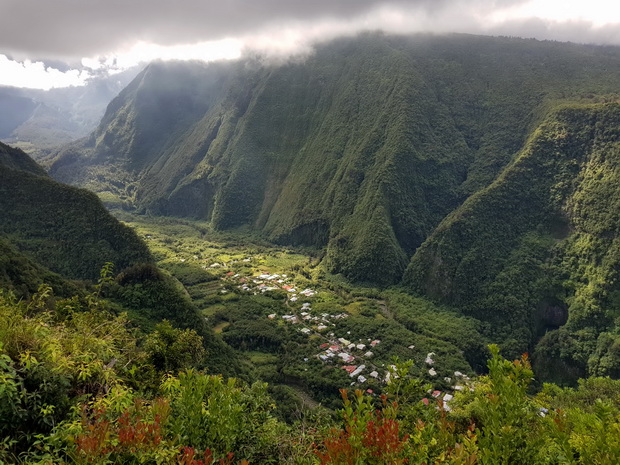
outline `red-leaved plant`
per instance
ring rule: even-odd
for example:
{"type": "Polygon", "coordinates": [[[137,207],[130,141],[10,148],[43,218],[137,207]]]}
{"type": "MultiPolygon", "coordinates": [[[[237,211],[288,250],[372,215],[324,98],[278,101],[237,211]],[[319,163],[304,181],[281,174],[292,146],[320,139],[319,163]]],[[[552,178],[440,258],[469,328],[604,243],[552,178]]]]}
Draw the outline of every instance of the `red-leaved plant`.
{"type": "Polygon", "coordinates": [[[319,458],[321,465],[341,465],[374,464],[393,465],[406,463],[403,453],[408,436],[400,434],[399,422],[394,418],[389,418],[396,408],[396,404],[387,404],[386,398],[382,396],[383,404],[383,410],[374,410],[370,398],[363,396],[362,391],[356,390],[354,402],[349,399],[347,390],[340,390],[344,403],[343,415],[344,429],[332,429],[321,445],[315,448],[315,454],[319,458]]]}

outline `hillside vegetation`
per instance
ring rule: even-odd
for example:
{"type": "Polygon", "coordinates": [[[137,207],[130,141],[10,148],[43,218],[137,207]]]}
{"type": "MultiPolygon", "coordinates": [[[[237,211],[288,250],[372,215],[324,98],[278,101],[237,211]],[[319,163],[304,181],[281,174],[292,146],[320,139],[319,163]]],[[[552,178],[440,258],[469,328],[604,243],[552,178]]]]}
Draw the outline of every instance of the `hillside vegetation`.
{"type": "Polygon", "coordinates": [[[381,396],[342,389],[342,408],[333,416],[319,409],[303,413],[299,421],[288,425],[274,416],[274,405],[263,382],[248,383],[206,374],[194,368],[202,354],[200,337],[193,330],[176,330],[164,323],[146,337],[132,331],[125,317],[113,314],[105,302],[95,297],[80,303],[78,299],[54,300],[44,287],[31,300],[19,302],[4,293],[0,294],[0,431],[0,460],[9,463],[72,464],[257,464],[272,463],[305,465],[466,464],[616,464],[620,456],[617,439],[620,432],[620,385],[611,379],[595,378],[582,382],[578,389],[563,389],[548,384],[537,397],[526,394],[532,374],[527,357],[509,363],[492,346],[487,375],[468,382],[465,389],[452,395],[432,392],[410,372],[411,363],[393,366],[393,377],[381,396]]]}
{"type": "Polygon", "coordinates": [[[0,143],[0,291],[10,291],[16,298],[29,298],[43,286],[50,286],[56,296],[65,298],[72,297],[83,299],[91,292],[93,283],[107,283],[106,295],[112,303],[112,309],[118,313],[127,312],[133,322],[147,332],[152,331],[155,325],[166,319],[178,328],[191,328],[199,334],[211,357],[208,361],[200,359],[201,367],[208,366],[220,373],[240,375],[246,373],[232,352],[209,328],[177,279],[157,268],[146,245],[132,229],[115,219],[104,207],[96,195],[86,190],[62,184],[49,178],[42,169],[22,151],[0,143]]]}
{"type": "Polygon", "coordinates": [[[278,248],[250,234],[216,232],[211,223],[116,213],[132,223],[132,228],[113,219],[93,194],[52,181],[24,152],[0,145],[0,199],[4,201],[0,243],[0,462],[21,464],[135,464],[240,465],[272,463],[308,465],[451,464],[616,464],[620,458],[620,384],[609,377],[588,377],[571,389],[535,382],[527,354],[510,363],[493,344],[484,349],[487,340],[501,338],[510,353],[527,339],[547,331],[535,356],[543,375],[578,377],[584,372],[615,376],[614,277],[614,203],[617,182],[613,176],[618,111],[617,104],[564,107],[547,118],[501,175],[450,213],[416,253],[406,273],[405,283],[443,304],[391,289],[365,288],[325,272],[318,249],[278,248]],[[611,204],[610,221],[584,214],[583,201],[611,204]],[[513,304],[501,318],[483,306],[490,299],[513,304]],[[95,261],[118,254],[123,270],[95,261]],[[488,255],[466,255],[484,242],[488,255]],[[483,215],[490,205],[507,209],[483,215]],[[536,209],[521,207],[529,201],[536,209]]]}
{"type": "Polygon", "coordinates": [[[371,34],[322,45],[304,61],[272,66],[250,61],[209,64],[187,63],[152,63],[109,106],[100,126],[87,141],[64,149],[51,163],[51,174],[58,179],[81,185],[101,193],[107,202],[152,213],[208,219],[218,230],[247,226],[264,233],[272,241],[289,244],[326,246],[325,267],[355,280],[385,284],[399,282],[411,256],[445,216],[475,192],[491,183],[519,152],[532,131],[559,101],[611,101],[619,95],[620,57],[616,49],[514,39],[467,36],[430,36],[394,37],[371,34]]]}
{"type": "Polygon", "coordinates": [[[130,264],[150,260],[148,249],[129,229],[121,224],[110,215],[96,195],[85,190],[61,184],[48,177],[42,169],[23,152],[0,143],[0,233],[6,236],[24,252],[28,253],[43,265],[70,278],[93,279],[97,277],[100,269],[107,262],[113,262],[122,269],[130,264]]]}
{"type": "Polygon", "coordinates": [[[457,306],[465,313],[487,322],[506,348],[518,353],[528,350],[528,343],[545,334],[536,351],[547,375],[559,380],[592,374],[620,375],[620,359],[617,355],[618,274],[620,255],[618,247],[620,219],[618,215],[620,152],[620,105],[612,103],[603,105],[567,106],[554,111],[534,132],[517,158],[491,185],[475,194],[443,221],[414,255],[403,282],[422,293],[442,302],[457,306]]]}
{"type": "Polygon", "coordinates": [[[245,229],[280,244],[308,246],[321,250],[321,269],[354,282],[382,286],[400,284],[405,290],[481,321],[480,331],[487,339],[500,343],[512,358],[526,351],[534,353],[535,364],[548,378],[569,383],[584,375],[620,375],[616,319],[620,310],[617,285],[619,219],[616,213],[620,56],[617,48],[462,35],[400,37],[368,34],[324,44],[304,60],[272,65],[251,61],[212,63],[152,63],[111,103],[97,130],[88,139],[63,149],[50,162],[52,176],[96,190],[107,205],[158,215],[190,217],[208,221],[215,230],[245,229]]]}

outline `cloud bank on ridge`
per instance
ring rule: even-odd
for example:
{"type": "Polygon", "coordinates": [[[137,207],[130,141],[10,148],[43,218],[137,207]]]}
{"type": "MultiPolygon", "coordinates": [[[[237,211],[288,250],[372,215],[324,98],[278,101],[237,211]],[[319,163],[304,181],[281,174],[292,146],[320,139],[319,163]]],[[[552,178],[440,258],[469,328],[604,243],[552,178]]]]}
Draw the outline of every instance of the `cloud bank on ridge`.
{"type": "Polygon", "coordinates": [[[607,0],[590,0],[586,2],[571,0],[373,0],[224,0],[133,0],[129,2],[118,0],[56,0],[52,2],[39,2],[35,0],[4,0],[0,5],[0,17],[8,18],[0,32],[0,80],[10,72],[15,85],[33,86],[48,75],[48,86],[78,85],[94,73],[119,71],[155,59],[201,59],[206,61],[239,57],[246,51],[258,51],[267,55],[286,56],[308,52],[314,43],[367,30],[381,30],[394,33],[429,32],[461,32],[620,45],[620,6],[610,6],[607,0]],[[72,63],[71,69],[63,70],[39,62],[51,59],[72,63]],[[25,79],[29,72],[38,77],[25,79]]]}

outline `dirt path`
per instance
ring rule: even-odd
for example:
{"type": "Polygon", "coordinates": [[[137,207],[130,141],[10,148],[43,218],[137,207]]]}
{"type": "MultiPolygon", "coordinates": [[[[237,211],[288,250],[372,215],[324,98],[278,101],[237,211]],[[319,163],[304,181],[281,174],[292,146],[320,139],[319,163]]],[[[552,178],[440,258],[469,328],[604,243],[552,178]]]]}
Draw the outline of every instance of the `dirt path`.
{"type": "Polygon", "coordinates": [[[302,400],[303,404],[310,408],[314,409],[320,405],[317,401],[313,399],[307,391],[300,386],[296,384],[288,384],[288,386],[292,388],[299,396],[302,400]]]}
{"type": "Polygon", "coordinates": [[[222,322],[213,328],[213,331],[217,334],[218,334],[222,333],[223,329],[224,329],[230,325],[230,322],[222,322]]]}
{"type": "Polygon", "coordinates": [[[385,300],[377,300],[377,302],[383,315],[387,318],[389,319],[393,319],[394,318],[392,313],[388,308],[385,300]]]}

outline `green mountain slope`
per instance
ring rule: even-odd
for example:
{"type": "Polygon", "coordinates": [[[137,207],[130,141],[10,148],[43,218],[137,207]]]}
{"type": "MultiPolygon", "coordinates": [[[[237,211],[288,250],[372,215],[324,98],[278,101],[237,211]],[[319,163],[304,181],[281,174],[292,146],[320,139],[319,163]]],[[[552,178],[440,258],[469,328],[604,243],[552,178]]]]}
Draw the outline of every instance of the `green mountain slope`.
{"type": "Polygon", "coordinates": [[[28,298],[35,294],[42,284],[46,284],[52,287],[57,295],[64,296],[75,295],[79,293],[81,289],[78,285],[74,284],[55,273],[51,272],[40,264],[29,258],[19,251],[6,239],[0,238],[0,291],[9,291],[19,298],[28,298]]]}
{"type": "Polygon", "coordinates": [[[0,167],[3,169],[9,169],[25,171],[27,173],[39,176],[47,176],[46,171],[25,153],[22,150],[16,149],[0,142],[0,167]]]}
{"type": "Polygon", "coordinates": [[[138,239],[134,232],[120,223],[109,214],[95,195],[85,190],[61,184],[48,177],[39,166],[20,150],[0,144],[0,234],[7,236],[17,247],[51,270],[73,279],[95,279],[104,263],[113,262],[121,269],[132,264],[150,260],[150,255],[144,243],[138,239]]]}
{"type": "Polygon", "coordinates": [[[105,263],[112,262],[120,273],[115,280],[110,277],[106,280],[105,295],[119,312],[128,311],[134,323],[149,332],[164,318],[179,328],[193,328],[201,337],[209,358],[201,362],[201,366],[223,374],[242,374],[243,370],[235,353],[219,338],[215,337],[179,282],[153,265],[151,255],[146,245],[133,230],[112,217],[95,194],[82,189],[62,184],[49,178],[41,168],[22,151],[0,143],[0,292],[11,291],[21,298],[33,295],[41,284],[50,285],[58,296],[84,295],[89,292],[88,285],[71,279],[95,281],[105,263]]]}
{"type": "Polygon", "coordinates": [[[248,226],[266,234],[272,241],[328,247],[324,263],[331,272],[342,272],[351,279],[386,284],[399,281],[410,257],[442,219],[472,194],[491,183],[520,150],[532,130],[558,102],[614,99],[619,89],[620,55],[616,49],[524,40],[459,35],[394,37],[372,34],[325,44],[304,61],[272,66],[248,61],[206,65],[193,63],[153,63],[110,104],[99,128],[87,141],[64,149],[53,161],[50,172],[55,178],[94,189],[108,199],[158,214],[189,216],[212,220],[214,227],[222,229],[248,226]]]}
{"type": "Polygon", "coordinates": [[[444,220],[414,255],[403,282],[419,292],[459,308],[465,313],[487,322],[495,339],[507,341],[504,345],[515,352],[526,351],[537,338],[544,336],[537,349],[540,363],[545,365],[549,376],[564,379],[587,374],[620,376],[620,358],[617,354],[619,301],[618,274],[620,267],[620,220],[618,204],[620,197],[620,104],[606,104],[564,107],[554,112],[535,130],[517,159],[488,187],[475,194],[444,220]]]}

